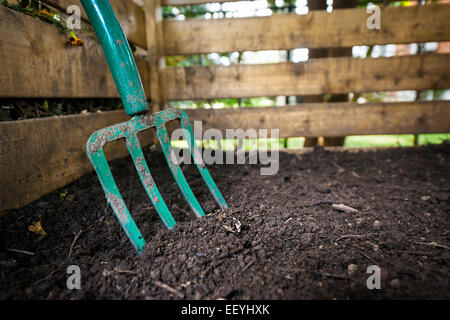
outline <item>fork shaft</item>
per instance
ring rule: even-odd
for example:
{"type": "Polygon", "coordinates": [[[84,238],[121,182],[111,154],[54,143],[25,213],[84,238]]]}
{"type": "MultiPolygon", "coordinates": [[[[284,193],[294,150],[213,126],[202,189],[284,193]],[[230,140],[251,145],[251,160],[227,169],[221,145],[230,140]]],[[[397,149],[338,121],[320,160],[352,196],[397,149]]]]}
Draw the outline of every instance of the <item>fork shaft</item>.
{"type": "Polygon", "coordinates": [[[126,112],[130,116],[145,112],[147,109],[147,101],[140,77],[129,45],[120,25],[108,0],[80,0],[101,44],[120,96],[126,112]]]}

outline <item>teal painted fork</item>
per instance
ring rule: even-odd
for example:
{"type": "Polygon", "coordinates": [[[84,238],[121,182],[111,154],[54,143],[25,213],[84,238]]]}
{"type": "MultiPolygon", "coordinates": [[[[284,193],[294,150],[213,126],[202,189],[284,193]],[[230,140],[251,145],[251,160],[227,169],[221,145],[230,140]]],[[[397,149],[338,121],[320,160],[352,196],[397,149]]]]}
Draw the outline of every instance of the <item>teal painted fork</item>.
{"type": "Polygon", "coordinates": [[[123,229],[137,252],[141,255],[145,241],[134,221],[122,197],[113,177],[103,150],[104,146],[109,142],[117,139],[124,138],[141,181],[147,194],[164,224],[169,230],[175,226],[175,221],[156,186],[151,174],[138,139],[138,133],[147,129],[154,128],[172,174],[195,216],[200,217],[204,216],[204,212],[193,193],[178,164],[174,159],[171,143],[165,123],[174,120],[178,120],[184,132],[190,152],[199,171],[208,188],[221,209],[227,209],[228,205],[216,185],[200,156],[188,117],[184,111],[177,109],[169,109],[152,114],[147,113],[148,108],[147,101],[132,53],[118,21],[108,1],[104,0],[80,0],[100,41],[124,107],[127,114],[133,117],[128,121],[101,129],[92,134],[87,143],[86,152],[97,174],[109,204],[123,229]]]}

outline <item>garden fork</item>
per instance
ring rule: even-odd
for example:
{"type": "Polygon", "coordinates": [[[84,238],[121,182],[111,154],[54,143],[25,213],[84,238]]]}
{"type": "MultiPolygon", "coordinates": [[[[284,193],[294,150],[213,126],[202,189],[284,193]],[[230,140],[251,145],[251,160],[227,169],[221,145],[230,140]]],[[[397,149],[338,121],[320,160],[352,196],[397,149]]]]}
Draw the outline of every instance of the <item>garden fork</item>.
{"type": "Polygon", "coordinates": [[[130,48],[112,8],[107,0],[80,0],[99,39],[126,112],[132,118],[128,121],[101,129],[92,134],[87,143],[86,152],[97,174],[109,204],[112,208],[123,229],[138,253],[142,253],[145,242],[130,213],[122,197],[116,184],[103,151],[104,144],[117,139],[124,138],[141,181],[151,201],[164,224],[169,230],[175,226],[175,221],[168,209],[156,186],[146,162],[137,135],[141,131],[154,128],[166,160],[174,178],[194,214],[198,217],[204,216],[204,212],[199,204],[174,157],[170,138],[165,124],[169,121],[178,120],[185,136],[192,157],[202,177],[216,201],[223,210],[229,207],[221,194],[204,163],[201,157],[200,151],[197,147],[189,120],[185,112],[178,109],[169,109],[152,114],[147,113],[147,101],[139,75],[130,48]]]}

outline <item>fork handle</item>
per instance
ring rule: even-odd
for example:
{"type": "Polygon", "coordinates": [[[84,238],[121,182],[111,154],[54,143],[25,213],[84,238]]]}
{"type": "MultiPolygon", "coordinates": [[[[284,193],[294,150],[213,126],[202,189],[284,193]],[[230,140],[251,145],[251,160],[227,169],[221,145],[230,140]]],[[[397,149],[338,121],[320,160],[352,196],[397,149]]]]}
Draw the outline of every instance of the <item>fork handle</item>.
{"type": "Polygon", "coordinates": [[[147,101],[141,80],[128,42],[112,8],[108,0],[81,0],[82,5],[95,31],[103,49],[106,58],[117,88],[126,112],[130,116],[145,112],[147,109],[147,101]]]}

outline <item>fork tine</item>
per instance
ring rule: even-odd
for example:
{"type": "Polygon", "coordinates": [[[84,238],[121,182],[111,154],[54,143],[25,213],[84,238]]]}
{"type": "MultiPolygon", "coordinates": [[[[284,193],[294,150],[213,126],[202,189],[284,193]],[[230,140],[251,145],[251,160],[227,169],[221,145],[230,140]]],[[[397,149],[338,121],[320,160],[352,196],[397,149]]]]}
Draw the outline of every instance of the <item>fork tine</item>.
{"type": "Polygon", "coordinates": [[[126,144],[129,151],[131,155],[141,181],[146,191],[148,196],[153,204],[158,214],[166,227],[170,229],[174,227],[176,223],[161,195],[155,184],[150,172],[137,136],[135,133],[129,132],[126,137],[126,144]]]}
{"type": "Polygon", "coordinates": [[[96,138],[95,132],[87,144],[87,152],[97,174],[106,196],[108,202],[113,210],[114,213],[124,231],[139,255],[142,253],[143,247],[146,243],[135,223],[121,195],[114,179],[106,158],[102,149],[97,150],[95,153],[91,153],[91,144],[96,138]]]}
{"type": "Polygon", "coordinates": [[[180,121],[181,128],[185,129],[185,138],[188,144],[189,149],[193,159],[202,177],[211,193],[221,209],[228,209],[229,207],[226,201],[223,197],[221,193],[210,174],[208,169],[206,167],[201,155],[201,152],[197,146],[195,140],[189,120],[185,112],[182,110],[180,121]]]}
{"type": "Polygon", "coordinates": [[[184,176],[182,171],[177,163],[172,158],[172,148],[169,136],[164,122],[160,122],[157,127],[156,134],[160,143],[167,162],[174,178],[176,181],[183,195],[194,213],[197,217],[201,217],[205,215],[203,210],[197,200],[184,176]]]}

